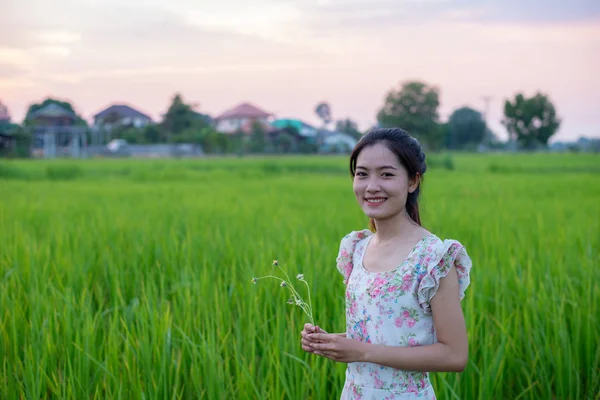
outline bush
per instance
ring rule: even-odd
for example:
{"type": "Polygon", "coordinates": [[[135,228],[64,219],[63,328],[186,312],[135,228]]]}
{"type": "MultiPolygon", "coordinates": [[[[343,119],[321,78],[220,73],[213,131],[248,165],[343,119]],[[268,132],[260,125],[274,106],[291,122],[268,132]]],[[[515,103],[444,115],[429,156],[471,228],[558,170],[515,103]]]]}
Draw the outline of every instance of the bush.
{"type": "Polygon", "coordinates": [[[83,171],[79,167],[75,166],[59,165],[55,165],[53,166],[48,166],[46,169],[46,175],[48,179],[53,180],[73,180],[78,178],[83,175],[83,171]]]}

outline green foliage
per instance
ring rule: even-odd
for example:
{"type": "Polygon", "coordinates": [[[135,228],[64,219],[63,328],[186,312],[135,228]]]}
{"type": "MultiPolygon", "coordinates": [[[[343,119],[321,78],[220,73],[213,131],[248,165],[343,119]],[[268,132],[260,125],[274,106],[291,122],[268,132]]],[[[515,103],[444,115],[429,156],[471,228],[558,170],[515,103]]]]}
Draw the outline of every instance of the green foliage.
{"type": "Polygon", "coordinates": [[[507,100],[504,106],[504,118],[502,122],[508,131],[512,138],[516,140],[524,149],[533,149],[539,146],[547,146],[549,139],[556,133],[560,126],[561,120],[557,117],[555,108],[549,97],[544,94],[537,92],[534,96],[527,98],[521,93],[517,94],[512,102],[507,100]]]}
{"type": "Polygon", "coordinates": [[[75,111],[73,107],[70,102],[62,101],[48,97],[40,103],[34,103],[29,106],[25,117],[24,124],[28,126],[31,124],[30,118],[31,114],[51,104],[55,104],[68,111],[72,113],[76,116],[76,120],[75,125],[82,126],[88,126],[87,122],[79,115],[75,111]]]}
{"type": "Polygon", "coordinates": [[[362,133],[358,130],[358,125],[352,120],[348,118],[346,119],[336,121],[336,131],[345,133],[349,135],[358,140],[362,137],[362,133]]]}
{"type": "Polygon", "coordinates": [[[197,129],[198,131],[208,126],[207,122],[201,115],[194,111],[192,105],[185,104],[180,94],[176,94],[172,100],[172,102],[167,111],[161,124],[170,142],[176,143],[181,141],[181,139],[177,137],[185,131],[192,128],[197,129]]]}
{"type": "Polygon", "coordinates": [[[504,148],[506,144],[502,142],[492,130],[487,127],[484,134],[484,138],[482,143],[489,149],[494,150],[499,150],[504,148]]]}
{"type": "Polygon", "coordinates": [[[78,178],[82,176],[83,172],[81,168],[76,165],[62,165],[49,165],[46,169],[46,175],[49,180],[73,180],[78,178]]]}
{"type": "Polygon", "coordinates": [[[218,154],[229,153],[233,151],[233,146],[234,144],[232,138],[227,135],[217,132],[213,127],[209,127],[202,129],[201,134],[202,139],[200,144],[202,145],[204,151],[208,153],[214,153],[218,154]]]}
{"type": "Polygon", "coordinates": [[[5,162],[0,162],[0,179],[11,180],[28,180],[32,177],[23,169],[15,165],[5,162]]]}
{"type": "Polygon", "coordinates": [[[472,149],[484,140],[486,132],[486,124],[482,117],[481,113],[469,107],[461,107],[453,112],[448,121],[448,133],[447,140],[448,148],[453,149],[463,149],[468,147],[472,149]]]}
{"type": "Polygon", "coordinates": [[[0,157],[21,158],[26,158],[30,156],[30,149],[32,142],[32,137],[29,131],[21,126],[14,124],[7,124],[3,132],[0,129],[0,132],[10,136],[12,140],[9,145],[9,149],[0,149],[0,157]]]}
{"type": "Polygon", "coordinates": [[[251,129],[250,146],[250,152],[255,153],[264,153],[267,146],[267,133],[263,125],[255,120],[252,125],[251,129]]]}
{"type": "Polygon", "coordinates": [[[396,127],[401,128],[407,131],[412,135],[418,138],[427,149],[435,151],[441,147],[443,143],[443,137],[438,127],[439,88],[427,85],[423,82],[415,81],[408,81],[402,83],[399,89],[395,90],[390,90],[386,96],[384,104],[377,114],[377,119],[381,127],[389,128],[396,127]]]}
{"type": "Polygon", "coordinates": [[[305,154],[314,154],[318,152],[318,147],[317,143],[307,140],[300,140],[297,145],[297,149],[298,153],[305,154]]]}
{"type": "Polygon", "coordinates": [[[331,108],[328,102],[319,102],[315,108],[315,112],[319,118],[323,121],[323,125],[325,126],[329,124],[332,120],[331,108]]]}
{"type": "Polygon", "coordinates": [[[142,134],[145,143],[160,143],[166,141],[166,136],[158,124],[148,124],[142,128],[143,132],[142,134]]]}
{"type": "Polygon", "coordinates": [[[455,169],[454,157],[450,154],[443,154],[445,155],[438,154],[440,155],[430,156],[426,157],[426,162],[428,169],[445,169],[451,171],[455,169]]]}
{"type": "Polygon", "coordinates": [[[10,121],[0,120],[0,134],[11,134],[14,130],[18,128],[18,125],[8,122],[10,121]]]}
{"type": "Polygon", "coordinates": [[[138,128],[125,126],[117,126],[112,131],[112,137],[115,139],[122,139],[126,140],[129,144],[142,144],[147,143],[144,135],[144,131],[142,128],[138,128]]]}
{"type": "MultiPolygon", "coordinates": [[[[293,134],[289,133],[284,130],[284,131],[278,134],[274,140],[275,151],[278,153],[293,153],[296,149],[296,140],[293,134]]],[[[295,129],[293,128],[285,128],[288,129],[295,129]]]]}
{"type": "MultiPolygon", "coordinates": [[[[346,155],[342,156],[331,155],[326,157],[300,154],[272,155],[266,157],[251,157],[243,163],[232,157],[205,158],[186,160],[163,160],[156,162],[141,160],[113,160],[109,163],[100,159],[82,162],[68,159],[38,160],[32,164],[16,163],[0,163],[8,172],[0,174],[0,178],[21,180],[40,181],[49,179],[48,169],[52,168],[62,170],[78,170],[68,178],[82,180],[126,179],[161,182],[169,177],[176,181],[185,180],[196,181],[206,179],[205,173],[217,175],[223,173],[240,177],[247,175],[258,176],[284,176],[288,174],[311,174],[341,176],[349,176],[346,155]]],[[[428,171],[443,170],[453,170],[456,162],[452,154],[437,154],[427,157],[428,171]]],[[[215,137],[227,139],[230,146],[233,141],[226,135],[218,133],[215,137]]],[[[205,148],[206,142],[200,144],[205,148]]]]}
{"type": "MultiPolygon", "coordinates": [[[[286,304],[289,291],[276,285],[251,285],[252,277],[272,273],[272,259],[284,260],[292,279],[301,272],[308,283],[317,321],[326,331],[341,332],[345,326],[343,281],[334,264],[341,237],[350,231],[368,225],[353,196],[346,157],[284,157],[235,159],[226,157],[211,160],[13,161],[0,162],[0,175],[7,165],[16,175],[39,176],[42,180],[3,179],[0,200],[0,303],[5,311],[0,314],[0,399],[190,399],[338,399],[344,380],[344,365],[303,353],[298,335],[308,318],[296,307],[286,304]],[[44,173],[47,165],[76,165],[87,179],[50,182],[44,173]]],[[[599,359],[597,340],[600,335],[599,247],[600,217],[597,201],[600,191],[597,176],[588,173],[542,174],[522,170],[518,177],[486,171],[490,163],[539,167],[598,165],[598,155],[460,155],[454,157],[455,171],[432,168],[423,190],[422,217],[426,228],[444,238],[455,238],[465,245],[474,262],[471,284],[462,303],[469,337],[469,362],[464,373],[432,373],[432,381],[439,399],[594,399],[600,388],[599,359]],[[571,201],[564,201],[566,187],[571,201]]]]}

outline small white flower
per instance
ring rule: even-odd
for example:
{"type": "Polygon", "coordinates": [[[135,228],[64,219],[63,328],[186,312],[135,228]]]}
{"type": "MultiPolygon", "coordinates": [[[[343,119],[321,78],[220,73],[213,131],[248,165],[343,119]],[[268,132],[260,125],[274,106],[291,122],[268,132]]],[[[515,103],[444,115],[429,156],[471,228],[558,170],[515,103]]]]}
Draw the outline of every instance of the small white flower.
{"type": "Polygon", "coordinates": [[[300,280],[304,280],[304,276],[303,274],[299,274],[295,277],[300,280]]]}

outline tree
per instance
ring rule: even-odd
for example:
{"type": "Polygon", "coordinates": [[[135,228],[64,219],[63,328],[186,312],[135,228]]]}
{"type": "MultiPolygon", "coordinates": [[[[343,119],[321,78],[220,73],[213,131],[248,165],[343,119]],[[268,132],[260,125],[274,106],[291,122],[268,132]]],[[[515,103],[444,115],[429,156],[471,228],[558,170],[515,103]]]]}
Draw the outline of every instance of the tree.
{"type": "Polygon", "coordinates": [[[159,143],[166,140],[166,139],[158,124],[151,123],[145,126],[143,129],[142,135],[147,143],[159,143]]]}
{"type": "Polygon", "coordinates": [[[427,147],[434,149],[439,148],[443,142],[443,136],[440,135],[440,130],[438,126],[438,121],[439,117],[437,109],[439,105],[439,89],[419,81],[406,81],[401,84],[400,88],[396,90],[392,89],[386,95],[384,104],[377,114],[377,119],[381,127],[388,128],[398,127],[407,131],[412,135],[419,139],[427,147]]]}
{"type": "Polygon", "coordinates": [[[87,126],[87,123],[81,116],[77,115],[73,107],[70,102],[66,102],[51,98],[47,98],[40,103],[31,104],[28,108],[24,121],[24,125],[29,125],[31,114],[51,104],[55,104],[68,111],[72,113],[76,116],[76,120],[75,124],[81,126],[87,126]]]}
{"type": "Polygon", "coordinates": [[[504,118],[501,123],[506,127],[511,139],[516,141],[521,146],[526,149],[532,149],[539,145],[547,146],[549,139],[556,133],[560,126],[561,120],[557,117],[555,108],[549,97],[542,93],[538,92],[533,97],[527,98],[521,93],[516,95],[513,102],[506,100],[504,107],[504,118]]]}
{"type": "Polygon", "coordinates": [[[119,127],[113,131],[113,138],[118,139],[122,139],[126,140],[130,144],[145,144],[145,138],[143,135],[141,130],[136,128],[124,126],[125,127],[119,127]]]}
{"type": "Polygon", "coordinates": [[[11,136],[14,141],[14,147],[11,149],[3,149],[0,143],[0,156],[15,157],[20,157],[25,158],[30,156],[30,150],[33,140],[33,138],[30,131],[16,124],[6,123],[8,124],[2,125],[1,133],[11,136]]]}
{"type": "Polygon", "coordinates": [[[354,138],[358,140],[362,137],[362,133],[358,129],[357,123],[348,118],[343,120],[338,120],[336,123],[336,131],[345,133],[350,135],[354,138]]]}
{"type": "Polygon", "coordinates": [[[264,152],[267,144],[266,136],[267,134],[265,127],[258,121],[254,121],[251,128],[250,149],[251,153],[260,153],[264,152]]]}
{"type": "Polygon", "coordinates": [[[194,128],[200,130],[208,126],[208,123],[203,118],[199,118],[199,114],[194,111],[192,105],[185,104],[180,94],[177,93],[173,98],[172,102],[167,111],[161,124],[167,135],[170,141],[176,141],[175,138],[187,129],[194,128]]]}
{"type": "Polygon", "coordinates": [[[8,134],[12,131],[16,129],[19,126],[17,125],[5,120],[0,120],[0,134],[8,134]]]}
{"type": "Polygon", "coordinates": [[[459,149],[467,147],[475,147],[483,141],[486,133],[486,124],[480,112],[468,107],[461,107],[453,112],[448,121],[447,142],[449,148],[454,149],[459,149]]]}
{"type": "MultiPolygon", "coordinates": [[[[296,141],[294,137],[291,133],[288,133],[288,129],[286,128],[276,136],[275,141],[274,139],[275,151],[278,153],[293,153],[296,149],[296,141]]],[[[296,129],[294,128],[289,128],[290,129],[296,129]]]]}
{"type": "Polygon", "coordinates": [[[498,136],[488,127],[486,127],[486,128],[483,141],[482,140],[483,145],[489,149],[499,149],[503,148],[503,144],[504,145],[498,136]]]}
{"type": "Polygon", "coordinates": [[[316,106],[315,111],[315,112],[318,116],[323,122],[323,126],[325,127],[332,121],[331,110],[331,109],[330,105],[326,102],[321,102],[316,106]]]}

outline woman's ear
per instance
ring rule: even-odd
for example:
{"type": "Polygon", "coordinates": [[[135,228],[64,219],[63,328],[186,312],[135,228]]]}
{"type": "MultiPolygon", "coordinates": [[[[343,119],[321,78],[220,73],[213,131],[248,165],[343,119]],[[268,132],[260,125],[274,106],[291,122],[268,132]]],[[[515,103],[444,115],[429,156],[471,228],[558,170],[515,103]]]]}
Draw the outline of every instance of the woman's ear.
{"type": "Polygon", "coordinates": [[[420,181],[420,174],[417,172],[415,175],[415,177],[409,181],[409,193],[413,193],[418,188],[420,181]]]}

